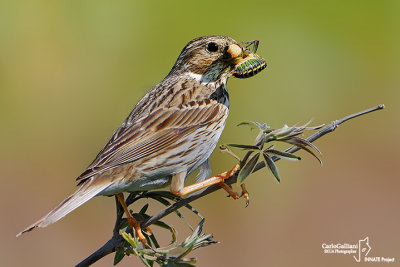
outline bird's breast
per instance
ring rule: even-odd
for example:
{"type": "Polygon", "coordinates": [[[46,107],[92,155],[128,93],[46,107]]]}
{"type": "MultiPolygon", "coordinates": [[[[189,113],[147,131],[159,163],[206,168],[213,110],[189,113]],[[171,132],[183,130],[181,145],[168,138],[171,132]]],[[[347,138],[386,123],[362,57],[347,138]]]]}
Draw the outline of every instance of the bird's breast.
{"type": "Polygon", "coordinates": [[[210,96],[210,99],[213,99],[229,108],[229,95],[226,87],[225,84],[221,84],[210,96]]]}

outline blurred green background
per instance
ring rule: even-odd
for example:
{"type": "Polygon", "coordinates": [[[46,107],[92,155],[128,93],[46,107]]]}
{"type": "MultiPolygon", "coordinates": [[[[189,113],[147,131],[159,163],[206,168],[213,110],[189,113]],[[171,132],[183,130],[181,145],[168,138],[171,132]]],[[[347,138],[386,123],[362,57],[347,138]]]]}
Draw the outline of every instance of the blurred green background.
{"type": "MultiPolygon", "coordinates": [[[[372,249],[369,256],[395,257],[400,262],[400,235],[398,155],[400,82],[400,1],[112,1],[0,1],[0,156],[1,184],[0,256],[3,266],[71,266],[89,255],[111,236],[114,218],[114,199],[102,197],[95,198],[51,227],[38,230],[17,239],[15,234],[47,212],[75,190],[75,179],[93,159],[140,98],[167,74],[184,45],[193,38],[205,35],[227,35],[239,41],[260,40],[258,53],[268,61],[268,68],[254,78],[243,80],[231,79],[228,85],[231,101],[230,116],[220,143],[251,143],[256,135],[245,128],[235,126],[240,122],[247,120],[266,122],[274,128],[287,124],[303,123],[313,118],[315,124],[326,123],[352,113],[384,102],[386,109],[349,122],[316,143],[322,152],[323,165],[304,153],[302,162],[279,162],[282,183],[278,185],[271,174],[261,171],[248,179],[247,187],[251,195],[251,205],[244,209],[244,200],[232,201],[222,191],[192,203],[206,218],[204,232],[213,234],[222,243],[196,251],[200,266],[352,266],[357,264],[349,255],[326,255],[322,253],[321,243],[354,243],[368,235],[372,249]]],[[[227,170],[235,163],[230,156],[215,151],[211,159],[213,173],[227,170]]],[[[184,224],[169,216],[169,221],[176,224],[181,240],[188,233],[184,224]]],[[[118,266],[138,266],[138,260],[130,256],[118,266]]],[[[111,266],[113,257],[109,256],[94,266],[111,266]]]]}

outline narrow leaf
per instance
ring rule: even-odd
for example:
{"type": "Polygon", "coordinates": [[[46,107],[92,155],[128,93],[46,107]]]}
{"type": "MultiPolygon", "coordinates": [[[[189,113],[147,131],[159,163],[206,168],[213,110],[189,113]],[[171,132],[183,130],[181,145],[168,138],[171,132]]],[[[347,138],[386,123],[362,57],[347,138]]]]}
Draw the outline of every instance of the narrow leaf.
{"type": "MultiPolygon", "coordinates": [[[[156,200],[167,207],[171,205],[171,203],[167,200],[162,197],[155,194],[151,194],[153,195],[149,195],[147,196],[155,200],[156,200]]],[[[182,219],[185,217],[177,210],[176,210],[174,211],[177,216],[182,219]]],[[[157,192],[159,191],[155,191],[152,193],[157,192]]]]}
{"type": "Polygon", "coordinates": [[[306,151],[316,158],[319,162],[321,165],[322,163],[321,159],[314,153],[314,152],[304,145],[297,142],[292,142],[289,140],[287,140],[283,141],[294,145],[306,151]]]}
{"type": "Polygon", "coordinates": [[[321,125],[310,127],[306,127],[305,130],[317,130],[323,127],[324,125],[325,127],[325,124],[321,124],[321,125]]]}
{"type": "Polygon", "coordinates": [[[259,159],[260,153],[255,153],[251,158],[240,171],[238,176],[238,180],[239,184],[242,184],[247,177],[252,171],[257,163],[258,159],[259,159]]]}
{"type": "Polygon", "coordinates": [[[271,154],[280,158],[293,161],[301,160],[301,158],[300,157],[290,153],[273,149],[267,149],[263,152],[266,153],[271,154]]]}
{"type": "Polygon", "coordinates": [[[270,134],[265,135],[265,140],[264,138],[265,143],[271,142],[277,140],[277,137],[272,133],[268,133],[270,134]]]}
{"type": "Polygon", "coordinates": [[[114,267],[116,265],[124,258],[125,254],[123,252],[117,251],[116,252],[114,257],[114,261],[113,263],[114,267]]]}
{"type": "Polygon", "coordinates": [[[266,153],[263,153],[263,154],[265,161],[266,164],[273,174],[278,182],[280,183],[280,180],[278,170],[274,162],[270,156],[266,153]]]}
{"type": "Polygon", "coordinates": [[[294,131],[295,129],[294,127],[290,127],[285,124],[282,128],[277,130],[273,131],[273,133],[277,138],[286,136],[294,131]]]}
{"type": "Polygon", "coordinates": [[[171,244],[175,243],[177,239],[176,237],[176,233],[174,228],[161,221],[158,221],[153,224],[155,225],[162,228],[170,231],[172,236],[172,240],[170,244],[171,244]]]}
{"type": "Polygon", "coordinates": [[[199,219],[204,219],[204,215],[203,217],[194,207],[189,204],[187,204],[184,206],[195,214],[201,218],[199,219]]]}
{"type": "Polygon", "coordinates": [[[315,150],[320,154],[321,154],[320,150],[313,144],[310,142],[308,140],[297,137],[296,136],[296,140],[298,140],[304,142],[304,144],[308,145],[309,146],[315,150]]]}
{"type": "MultiPolygon", "coordinates": [[[[164,191],[153,191],[147,193],[147,196],[158,201],[168,207],[169,206],[172,204],[167,200],[163,198],[165,198],[176,201],[180,199],[181,198],[174,195],[170,192],[164,191]]],[[[204,218],[200,213],[189,204],[186,204],[185,207],[194,213],[202,219],[204,218]]],[[[175,212],[177,215],[179,217],[183,219],[184,217],[177,209],[175,212]]],[[[190,228],[192,229],[193,228],[189,225],[190,228]]]]}
{"type": "Polygon", "coordinates": [[[153,199],[157,201],[166,206],[170,206],[172,204],[169,201],[160,196],[153,194],[155,195],[149,195],[148,197],[153,199]]]}
{"type": "Polygon", "coordinates": [[[251,150],[259,150],[259,147],[258,146],[250,145],[234,144],[226,144],[229,146],[233,147],[246,149],[251,150]]]}
{"type": "Polygon", "coordinates": [[[141,214],[145,214],[147,210],[149,205],[147,204],[145,204],[139,212],[141,214]]]}
{"type": "MultiPolygon", "coordinates": [[[[134,238],[131,234],[124,232],[122,232],[121,235],[133,248],[134,249],[136,249],[137,248],[134,238]]],[[[135,231],[134,234],[135,235],[136,235],[135,231]]]]}
{"type": "Polygon", "coordinates": [[[252,150],[248,151],[247,152],[243,159],[240,163],[241,168],[245,165],[248,159],[254,151],[250,151],[252,150]]]}
{"type": "Polygon", "coordinates": [[[154,234],[151,234],[149,237],[156,248],[160,248],[160,246],[154,234]]]}
{"type": "Polygon", "coordinates": [[[293,132],[287,135],[280,138],[281,139],[291,139],[293,137],[303,134],[303,132],[301,131],[293,131],[293,132]]]}
{"type": "Polygon", "coordinates": [[[142,254],[140,254],[138,255],[141,261],[148,267],[153,267],[153,261],[150,261],[145,258],[142,254]]]}

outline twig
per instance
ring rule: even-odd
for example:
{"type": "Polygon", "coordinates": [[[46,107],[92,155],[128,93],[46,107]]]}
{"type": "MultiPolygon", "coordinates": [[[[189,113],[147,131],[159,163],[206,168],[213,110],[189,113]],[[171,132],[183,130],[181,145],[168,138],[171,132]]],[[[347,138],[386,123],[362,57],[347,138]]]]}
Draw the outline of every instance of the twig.
{"type": "MultiPolygon", "coordinates": [[[[120,222],[122,217],[122,213],[119,208],[117,202],[117,218],[112,238],[108,241],[100,248],[76,266],[77,267],[82,267],[89,266],[105,256],[115,251],[117,247],[121,246],[125,241],[116,229],[120,222]]],[[[191,202],[197,199],[207,195],[222,188],[217,185],[213,185],[206,189],[193,194],[174,203],[154,216],[140,223],[142,228],[149,226],[164,217],[191,202]]],[[[341,124],[349,120],[366,114],[372,112],[383,109],[385,105],[378,105],[378,106],[353,114],[339,120],[334,121],[306,139],[307,141],[312,142],[333,131],[341,124]]],[[[254,167],[253,173],[265,167],[265,162],[260,162],[254,167]]],[[[237,172],[235,175],[225,181],[228,184],[234,184],[237,180],[237,172]]],[[[284,151],[286,152],[293,153],[299,150],[299,147],[294,146],[284,151]]],[[[273,156],[273,161],[277,161],[280,159],[273,156]]]]}
{"type": "Polygon", "coordinates": [[[117,247],[124,242],[124,241],[123,237],[119,234],[119,226],[122,220],[123,212],[122,206],[117,198],[118,197],[115,197],[116,205],[116,220],[115,225],[113,231],[113,237],[108,241],[100,248],[84,260],[75,266],[78,267],[82,267],[89,266],[107,255],[115,251],[116,247],[117,247]]]}
{"type": "Polygon", "coordinates": [[[78,267],[84,267],[89,266],[102,258],[115,251],[116,248],[121,245],[125,241],[121,235],[113,235],[113,237],[108,241],[100,248],[84,260],[75,266],[78,267]]]}
{"type": "MultiPolygon", "coordinates": [[[[350,115],[339,120],[333,121],[328,125],[327,125],[320,130],[309,137],[305,139],[311,143],[318,139],[327,134],[334,131],[339,125],[349,120],[366,114],[372,112],[379,110],[384,109],[385,106],[382,104],[375,107],[356,113],[350,115]]],[[[264,162],[260,162],[260,163],[256,165],[253,171],[254,172],[258,171],[259,170],[264,167],[265,167],[265,163],[264,162]]],[[[286,152],[293,153],[299,150],[300,150],[300,148],[296,146],[294,146],[284,151],[286,152]]],[[[281,159],[273,156],[273,159],[275,162],[281,159]]]]}

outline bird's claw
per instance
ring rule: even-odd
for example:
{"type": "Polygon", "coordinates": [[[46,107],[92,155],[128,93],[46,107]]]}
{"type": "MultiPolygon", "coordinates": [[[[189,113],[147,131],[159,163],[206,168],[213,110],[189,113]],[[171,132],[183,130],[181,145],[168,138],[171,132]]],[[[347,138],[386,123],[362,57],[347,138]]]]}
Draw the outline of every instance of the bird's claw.
{"type": "Polygon", "coordinates": [[[250,202],[249,194],[244,185],[243,183],[241,186],[242,190],[241,194],[239,194],[234,191],[233,191],[231,186],[223,182],[222,182],[218,185],[221,187],[228,193],[228,196],[226,197],[231,197],[236,200],[242,197],[246,200],[246,206],[247,208],[250,202]]]}
{"type": "MultiPolygon", "coordinates": [[[[127,219],[129,224],[136,233],[137,238],[138,238],[143,245],[148,248],[151,248],[147,242],[145,237],[140,226],[136,220],[131,216],[130,215],[127,219]]],[[[147,228],[146,229],[147,231],[147,228]]],[[[147,235],[147,232],[146,233],[147,235]]]]}
{"type": "Polygon", "coordinates": [[[231,185],[226,184],[224,181],[232,176],[239,170],[240,166],[240,164],[236,164],[231,170],[218,175],[218,177],[222,178],[224,180],[218,184],[228,193],[228,197],[232,197],[234,199],[238,199],[242,197],[246,200],[246,207],[248,207],[250,200],[248,191],[246,189],[244,184],[241,184],[241,187],[242,191],[240,195],[232,190],[232,189],[231,185]]]}
{"type": "Polygon", "coordinates": [[[241,184],[242,191],[241,196],[243,196],[246,201],[246,206],[247,208],[250,202],[250,199],[249,194],[244,184],[241,184]]]}

